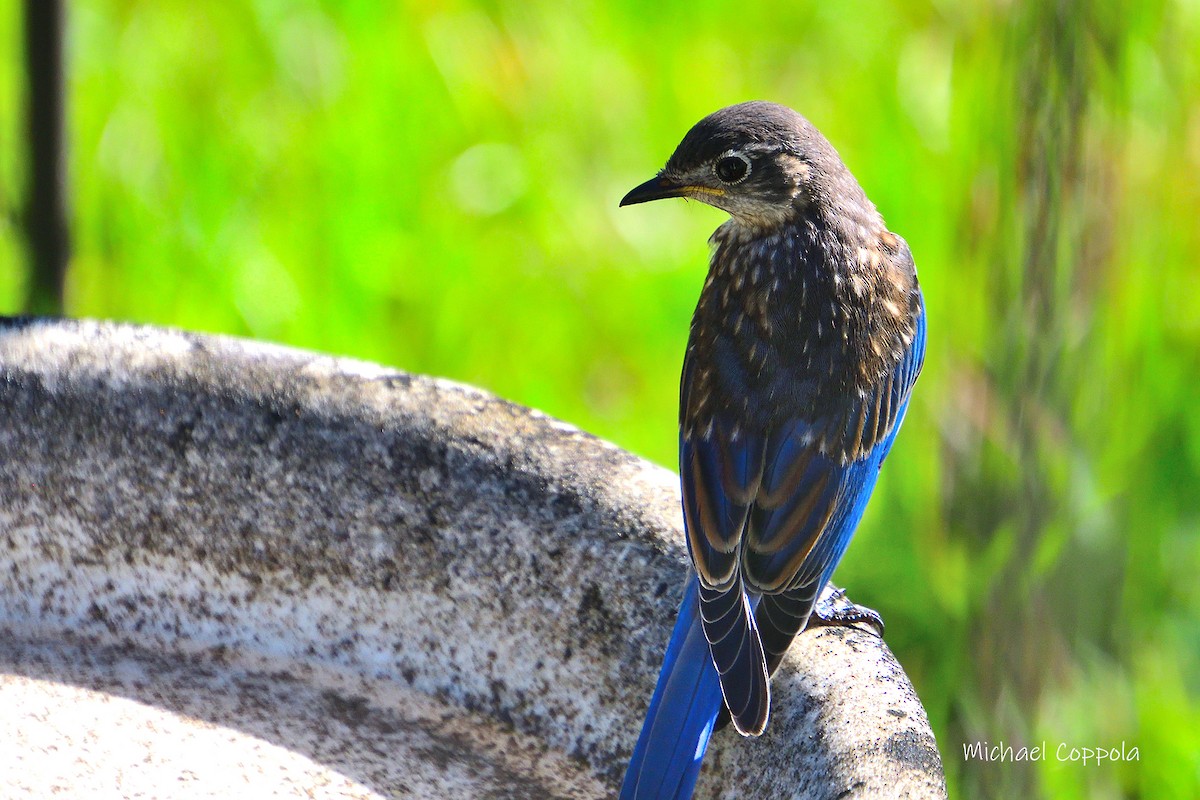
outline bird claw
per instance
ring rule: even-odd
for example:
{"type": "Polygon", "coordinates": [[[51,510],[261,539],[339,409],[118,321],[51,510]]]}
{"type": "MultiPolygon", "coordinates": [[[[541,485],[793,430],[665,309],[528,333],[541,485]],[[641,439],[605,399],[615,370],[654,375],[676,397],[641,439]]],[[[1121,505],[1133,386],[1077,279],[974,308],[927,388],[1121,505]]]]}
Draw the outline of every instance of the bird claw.
{"type": "Polygon", "coordinates": [[[855,604],[847,597],[845,589],[827,584],[818,599],[806,627],[827,626],[848,626],[866,622],[882,639],[884,634],[885,624],[880,614],[872,609],[855,604]]]}

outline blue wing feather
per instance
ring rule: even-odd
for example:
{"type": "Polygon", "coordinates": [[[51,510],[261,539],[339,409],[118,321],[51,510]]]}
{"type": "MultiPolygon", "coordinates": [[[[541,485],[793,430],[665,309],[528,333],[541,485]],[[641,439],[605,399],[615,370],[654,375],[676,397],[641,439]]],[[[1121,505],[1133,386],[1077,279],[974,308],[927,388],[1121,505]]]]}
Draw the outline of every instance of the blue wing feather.
{"type": "Polygon", "coordinates": [[[719,420],[708,437],[680,437],[680,468],[683,491],[685,520],[692,556],[703,579],[709,586],[726,586],[734,579],[742,535],[761,472],[762,437],[742,435],[735,440],[727,433],[733,426],[725,420],[719,420]]]}
{"type": "Polygon", "coordinates": [[[701,580],[699,599],[701,626],[709,645],[710,657],[719,675],[725,705],[732,711],[735,724],[742,733],[757,735],[765,728],[769,707],[769,686],[765,658],[753,615],[740,577],[739,562],[746,521],[762,472],[763,437],[743,434],[733,437],[725,420],[720,420],[706,436],[682,437],[680,450],[685,522],[690,551],[701,580]]]}

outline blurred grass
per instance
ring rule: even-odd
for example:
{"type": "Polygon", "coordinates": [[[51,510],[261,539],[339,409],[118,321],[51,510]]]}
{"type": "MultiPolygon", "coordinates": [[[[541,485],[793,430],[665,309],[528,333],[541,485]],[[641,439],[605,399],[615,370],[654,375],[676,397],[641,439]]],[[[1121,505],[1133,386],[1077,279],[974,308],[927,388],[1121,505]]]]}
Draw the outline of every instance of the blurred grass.
{"type": "MultiPolygon", "coordinates": [[[[678,365],[707,258],[706,238],[723,216],[695,203],[616,209],[622,192],[653,174],[691,123],[722,105],[759,96],[796,106],[826,133],[917,259],[932,321],[925,375],[870,512],[837,578],[889,620],[888,640],[913,678],[937,732],[953,794],[965,797],[1191,798],[1200,793],[1200,290],[1200,6],[1193,0],[1105,3],[740,3],[366,2],[77,0],[69,5],[69,130],[74,236],[68,312],[248,335],[457,378],[554,414],[667,466],[674,464],[678,365]],[[963,761],[962,744],[979,740],[1051,745],[1046,762],[1013,765],[963,761]],[[1055,745],[1139,748],[1139,761],[1094,766],[1054,759],[1055,745]]],[[[0,6],[0,312],[18,312],[26,279],[18,212],[23,182],[19,10],[0,6]]]]}

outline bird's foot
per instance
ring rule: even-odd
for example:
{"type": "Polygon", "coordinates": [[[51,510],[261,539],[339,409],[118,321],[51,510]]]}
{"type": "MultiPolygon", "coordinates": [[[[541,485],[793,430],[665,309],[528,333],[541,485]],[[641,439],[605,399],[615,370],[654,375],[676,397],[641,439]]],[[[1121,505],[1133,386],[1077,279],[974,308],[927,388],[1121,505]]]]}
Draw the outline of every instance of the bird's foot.
{"type": "Polygon", "coordinates": [[[886,627],[879,613],[867,607],[858,605],[849,600],[844,589],[828,583],[819,597],[807,624],[807,627],[823,626],[845,626],[866,623],[882,638],[886,627]]]}

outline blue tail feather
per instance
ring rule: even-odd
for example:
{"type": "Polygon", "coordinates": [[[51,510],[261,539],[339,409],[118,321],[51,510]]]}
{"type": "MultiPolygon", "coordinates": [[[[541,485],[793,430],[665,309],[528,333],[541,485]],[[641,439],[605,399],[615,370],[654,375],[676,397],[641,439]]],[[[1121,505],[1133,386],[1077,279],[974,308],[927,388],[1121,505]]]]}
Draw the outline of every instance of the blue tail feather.
{"type": "Polygon", "coordinates": [[[692,574],[672,634],[643,728],[627,769],[620,796],[621,800],[686,800],[692,796],[704,754],[723,703],[718,674],[713,664],[699,615],[699,582],[692,574]]]}

